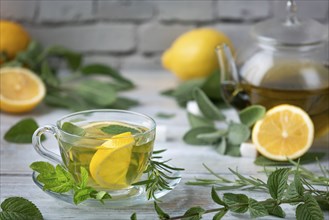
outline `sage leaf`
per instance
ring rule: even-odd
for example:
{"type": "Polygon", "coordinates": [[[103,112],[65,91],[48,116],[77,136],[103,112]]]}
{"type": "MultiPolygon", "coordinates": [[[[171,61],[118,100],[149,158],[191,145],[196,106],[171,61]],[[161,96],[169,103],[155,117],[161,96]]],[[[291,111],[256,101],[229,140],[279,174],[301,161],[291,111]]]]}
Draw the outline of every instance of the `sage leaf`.
{"type": "Polygon", "coordinates": [[[210,100],[202,90],[198,88],[195,88],[193,92],[193,96],[196,102],[197,102],[200,109],[200,110],[205,117],[212,120],[224,120],[225,118],[225,117],[221,112],[210,100]]]}
{"type": "Polygon", "coordinates": [[[205,81],[201,87],[201,91],[202,89],[204,92],[211,100],[216,101],[223,101],[222,98],[221,94],[220,81],[220,74],[219,70],[215,70],[214,72],[207,77],[205,81]]]}
{"type": "Polygon", "coordinates": [[[82,61],[82,55],[73,51],[68,49],[61,46],[53,46],[48,48],[40,55],[39,61],[40,60],[42,60],[47,57],[53,56],[57,56],[61,57],[65,59],[68,65],[72,70],[76,70],[79,68],[82,61]]]}
{"type": "Polygon", "coordinates": [[[95,104],[99,106],[103,106],[105,107],[115,102],[115,101],[117,97],[116,91],[106,83],[95,80],[87,80],[82,82],[81,82],[77,85],[76,90],[77,94],[88,101],[89,102],[95,104]]]}
{"type": "Polygon", "coordinates": [[[227,206],[224,201],[221,200],[216,191],[214,186],[213,185],[211,192],[211,196],[213,201],[218,204],[226,207],[227,206]]]}
{"type": "Polygon", "coordinates": [[[33,134],[38,128],[39,127],[35,120],[31,118],[27,118],[21,120],[14,125],[5,133],[4,138],[7,141],[13,143],[32,143],[32,138],[33,134]]]}
{"type": "Polygon", "coordinates": [[[240,145],[235,145],[228,143],[226,143],[226,153],[224,154],[235,157],[239,157],[241,156],[240,149],[240,145]]]}
{"type": "Polygon", "coordinates": [[[0,213],[0,219],[7,220],[18,220],[16,219],[25,220],[32,220],[30,219],[37,220],[43,220],[43,217],[41,213],[37,207],[30,201],[24,198],[20,197],[10,197],[6,199],[1,203],[1,207],[2,211],[0,213]]]}
{"type": "Polygon", "coordinates": [[[197,138],[202,140],[210,144],[216,143],[221,138],[225,135],[227,131],[225,130],[216,130],[215,132],[200,134],[197,135],[197,138]]]}
{"type": "Polygon", "coordinates": [[[220,211],[214,215],[213,220],[221,220],[224,215],[225,217],[225,213],[226,214],[228,210],[222,210],[220,211]]]}
{"type": "Polygon", "coordinates": [[[185,143],[193,145],[202,145],[207,144],[207,142],[201,139],[199,139],[198,140],[197,135],[202,134],[214,132],[216,131],[216,129],[212,127],[198,127],[190,129],[183,137],[183,141],[184,139],[185,143]]]}
{"type": "Polygon", "coordinates": [[[86,75],[95,74],[100,74],[110,76],[114,79],[118,81],[127,85],[126,89],[135,87],[134,86],[134,84],[128,79],[124,77],[116,70],[109,66],[101,64],[92,64],[84,66],[80,69],[80,71],[81,73],[86,75]]]}
{"type": "Polygon", "coordinates": [[[161,209],[156,202],[154,202],[154,206],[155,210],[158,215],[159,219],[167,219],[171,217],[161,209]]]}
{"type": "Polygon", "coordinates": [[[256,218],[268,215],[268,213],[264,205],[263,205],[257,201],[253,199],[249,198],[249,211],[251,218],[256,218]]]}
{"type": "Polygon", "coordinates": [[[133,134],[141,133],[142,132],[134,128],[130,127],[128,127],[120,125],[112,124],[113,125],[109,125],[101,128],[101,132],[102,130],[103,132],[108,134],[115,135],[127,132],[131,132],[133,134]]]}
{"type": "Polygon", "coordinates": [[[233,145],[239,145],[247,140],[249,140],[248,139],[250,135],[250,130],[246,125],[237,123],[231,122],[228,129],[228,133],[227,138],[229,143],[233,145]]]}
{"type": "MultiPolygon", "coordinates": [[[[326,154],[323,152],[308,152],[306,153],[298,159],[297,159],[293,161],[298,162],[299,160],[299,164],[304,164],[313,163],[317,161],[318,160],[320,160],[325,157],[326,154]]],[[[293,165],[288,161],[275,161],[268,159],[263,156],[258,156],[253,163],[259,166],[282,166],[293,165]]]]}
{"type": "Polygon", "coordinates": [[[304,195],[304,204],[301,204],[297,206],[296,213],[296,219],[299,220],[324,220],[324,216],[322,211],[314,197],[310,194],[309,193],[304,195]]]}
{"type": "Polygon", "coordinates": [[[204,117],[195,115],[189,112],[188,113],[188,119],[190,124],[192,128],[201,127],[214,127],[214,123],[213,121],[208,119],[204,117]]]}
{"type": "Polygon", "coordinates": [[[228,205],[230,211],[231,210],[232,212],[241,213],[245,213],[248,209],[249,204],[249,200],[247,196],[243,194],[224,193],[223,199],[226,204],[228,205]]]}
{"type": "Polygon", "coordinates": [[[195,207],[193,207],[189,209],[185,212],[183,216],[185,216],[181,219],[188,220],[199,220],[203,217],[202,216],[205,212],[205,210],[199,206],[195,207]]]}
{"type": "Polygon", "coordinates": [[[130,220],[137,220],[137,216],[135,212],[130,216],[130,220]]]}
{"type": "Polygon", "coordinates": [[[226,154],[226,150],[227,146],[226,139],[224,136],[219,143],[215,146],[218,153],[223,154],[221,155],[225,155],[226,154]]]}
{"type": "Polygon", "coordinates": [[[291,168],[280,168],[282,169],[278,169],[270,174],[268,178],[267,184],[270,194],[273,199],[281,199],[283,196],[284,191],[287,189],[287,182],[290,169],[291,168]]]}
{"type": "Polygon", "coordinates": [[[257,105],[253,105],[246,108],[239,112],[239,117],[241,122],[249,127],[251,126],[257,121],[264,117],[266,110],[263,106],[257,105]]]}
{"type": "Polygon", "coordinates": [[[41,75],[40,75],[42,80],[47,84],[51,86],[56,87],[59,85],[59,80],[52,71],[50,67],[49,68],[48,60],[47,62],[46,60],[42,62],[41,67],[41,75]]]}
{"type": "Polygon", "coordinates": [[[64,122],[61,127],[62,130],[70,134],[71,134],[79,136],[84,136],[86,132],[85,131],[84,129],[69,122],[64,122]]]}

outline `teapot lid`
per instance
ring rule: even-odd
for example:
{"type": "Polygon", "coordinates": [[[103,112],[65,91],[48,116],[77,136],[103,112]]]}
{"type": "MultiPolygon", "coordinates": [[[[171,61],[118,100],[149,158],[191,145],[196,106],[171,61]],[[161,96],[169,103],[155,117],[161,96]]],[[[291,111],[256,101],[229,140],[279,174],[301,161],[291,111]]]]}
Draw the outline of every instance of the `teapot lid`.
{"type": "Polygon", "coordinates": [[[263,43],[276,45],[293,46],[298,46],[313,45],[318,44],[324,41],[328,38],[328,28],[320,23],[314,20],[310,19],[306,19],[302,20],[298,19],[296,15],[297,11],[297,7],[294,0],[289,0],[287,3],[288,14],[285,20],[275,18],[267,20],[258,24],[254,26],[251,33],[258,40],[263,43]]]}

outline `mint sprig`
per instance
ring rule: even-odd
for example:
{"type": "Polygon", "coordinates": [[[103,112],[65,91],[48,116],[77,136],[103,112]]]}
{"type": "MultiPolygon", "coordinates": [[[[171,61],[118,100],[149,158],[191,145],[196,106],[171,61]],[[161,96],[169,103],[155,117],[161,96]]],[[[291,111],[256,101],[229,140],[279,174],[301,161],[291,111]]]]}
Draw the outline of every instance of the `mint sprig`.
{"type": "Polygon", "coordinates": [[[225,155],[236,156],[240,156],[240,144],[249,139],[251,132],[250,128],[255,122],[263,117],[265,113],[265,107],[258,105],[254,105],[246,108],[239,113],[239,116],[241,123],[231,121],[227,119],[217,106],[215,106],[205,93],[199,88],[194,88],[192,94],[193,94],[193,98],[197,103],[202,113],[202,116],[191,114],[193,113],[188,112],[188,119],[191,126],[191,129],[186,132],[183,139],[187,144],[196,145],[210,145],[214,147],[218,153],[225,155]],[[217,128],[215,124],[219,122],[223,124],[225,128],[217,128]]]}
{"type": "Polygon", "coordinates": [[[32,138],[33,134],[38,127],[39,127],[37,123],[34,119],[30,118],[26,118],[21,120],[15,124],[5,133],[4,138],[7,141],[13,143],[19,143],[23,144],[28,143],[32,143],[32,138]]]}
{"type": "Polygon", "coordinates": [[[87,185],[88,179],[88,171],[83,167],[81,167],[80,172],[80,181],[75,180],[71,173],[70,173],[61,165],[56,165],[56,168],[51,163],[40,161],[38,161],[31,164],[30,167],[33,170],[39,173],[37,176],[37,180],[43,184],[43,189],[58,193],[73,192],[73,201],[76,205],[88,199],[94,199],[98,200],[103,204],[105,199],[110,199],[111,197],[107,192],[103,191],[99,191],[87,185]]]}
{"type": "Polygon", "coordinates": [[[5,220],[18,220],[16,219],[24,220],[28,220],[32,219],[37,220],[43,220],[43,217],[39,209],[30,201],[24,198],[20,197],[10,197],[6,199],[1,203],[1,207],[2,211],[0,213],[0,219],[5,220]]]}

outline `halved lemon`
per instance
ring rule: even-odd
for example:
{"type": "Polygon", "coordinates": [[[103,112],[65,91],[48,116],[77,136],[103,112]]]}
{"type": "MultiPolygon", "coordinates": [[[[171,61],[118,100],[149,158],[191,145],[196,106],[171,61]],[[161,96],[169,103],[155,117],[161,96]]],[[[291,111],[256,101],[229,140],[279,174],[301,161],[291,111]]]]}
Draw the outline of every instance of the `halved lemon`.
{"type": "Polygon", "coordinates": [[[259,153],[270,159],[280,161],[285,161],[288,159],[295,159],[303,155],[312,145],[314,137],[314,129],[313,122],[305,111],[298,107],[284,104],[285,105],[280,105],[273,108],[268,111],[263,119],[257,122],[254,127],[252,133],[252,139],[259,153]]]}
{"type": "Polygon", "coordinates": [[[90,173],[95,182],[102,187],[110,189],[122,189],[128,186],[126,179],[126,175],[128,171],[131,159],[132,147],[135,142],[134,138],[130,132],[126,132],[121,134],[113,136],[112,138],[104,142],[101,146],[96,152],[92,158],[89,167],[90,173]]]}
{"type": "Polygon", "coordinates": [[[20,113],[29,111],[36,107],[40,103],[44,97],[46,92],[45,86],[41,79],[37,75],[31,71],[25,68],[17,67],[6,67],[0,69],[0,81],[1,85],[0,90],[0,109],[7,112],[14,113],[20,113]]]}

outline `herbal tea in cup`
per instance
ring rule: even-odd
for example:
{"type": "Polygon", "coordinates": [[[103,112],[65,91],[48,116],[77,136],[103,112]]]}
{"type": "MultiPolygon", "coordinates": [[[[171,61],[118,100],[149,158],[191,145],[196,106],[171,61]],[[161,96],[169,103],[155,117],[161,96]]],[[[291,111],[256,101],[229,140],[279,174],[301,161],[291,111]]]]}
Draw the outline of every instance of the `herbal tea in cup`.
{"type": "Polygon", "coordinates": [[[57,122],[56,126],[49,125],[40,128],[34,133],[33,140],[33,144],[36,151],[42,156],[57,163],[63,164],[78,182],[81,177],[80,172],[82,166],[89,172],[89,180],[88,185],[100,190],[105,190],[111,192],[120,190],[124,193],[128,193],[133,183],[139,181],[148,163],[148,160],[152,153],[155,136],[155,123],[153,119],[147,116],[141,114],[128,111],[116,110],[92,110],[75,113],[64,117],[57,122]],[[51,152],[44,147],[41,142],[41,135],[47,132],[53,134],[57,139],[61,156],[51,152]]]}

